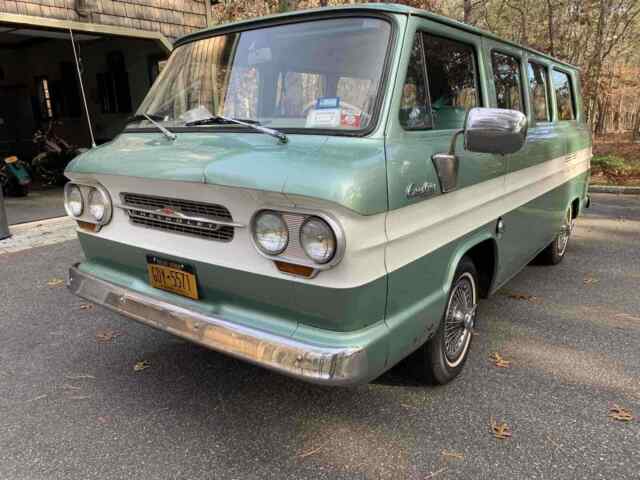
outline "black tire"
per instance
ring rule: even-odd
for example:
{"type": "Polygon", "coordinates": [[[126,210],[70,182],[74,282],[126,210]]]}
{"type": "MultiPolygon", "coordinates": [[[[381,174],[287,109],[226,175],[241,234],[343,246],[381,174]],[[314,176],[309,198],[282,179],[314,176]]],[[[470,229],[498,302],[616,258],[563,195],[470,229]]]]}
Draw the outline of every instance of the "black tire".
{"type": "Polygon", "coordinates": [[[570,236],[575,225],[575,220],[571,206],[570,205],[565,213],[565,221],[563,227],[563,229],[545,249],[538,255],[534,261],[534,263],[544,265],[557,265],[562,261],[566,253],[570,236]]]}
{"type": "Polygon", "coordinates": [[[447,300],[447,305],[436,334],[414,353],[411,360],[413,364],[415,374],[422,380],[432,384],[445,384],[453,380],[462,370],[466,361],[472,340],[472,330],[477,318],[477,304],[479,296],[478,276],[476,268],[472,260],[465,256],[461,260],[457,267],[447,300]],[[454,351],[452,346],[458,346],[454,351]],[[449,337],[449,344],[445,341],[449,337]]]}

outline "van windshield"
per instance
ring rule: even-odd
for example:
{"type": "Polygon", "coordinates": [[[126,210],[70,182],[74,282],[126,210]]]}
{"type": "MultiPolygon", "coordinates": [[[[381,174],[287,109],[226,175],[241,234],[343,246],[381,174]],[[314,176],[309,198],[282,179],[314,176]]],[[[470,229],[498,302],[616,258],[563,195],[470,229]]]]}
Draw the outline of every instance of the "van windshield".
{"type": "MultiPolygon", "coordinates": [[[[221,35],[191,42],[176,48],[136,114],[137,119],[146,114],[168,127],[185,127],[193,111],[205,109],[215,115],[257,123],[274,128],[350,130],[363,130],[372,126],[391,29],[387,21],[376,18],[343,17],[338,19],[307,21],[221,35]]],[[[130,124],[130,127],[149,127],[148,120],[143,119],[130,124]]],[[[221,127],[219,122],[210,128],[221,127]]]]}

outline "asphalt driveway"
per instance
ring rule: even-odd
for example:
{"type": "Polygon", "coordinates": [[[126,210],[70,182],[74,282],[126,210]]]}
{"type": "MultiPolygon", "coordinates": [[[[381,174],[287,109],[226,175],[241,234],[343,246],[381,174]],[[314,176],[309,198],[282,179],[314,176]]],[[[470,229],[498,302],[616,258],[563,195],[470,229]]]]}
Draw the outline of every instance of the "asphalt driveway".
{"type": "Polygon", "coordinates": [[[82,258],[76,241],[0,256],[0,479],[150,478],[281,479],[287,478],[508,479],[639,478],[640,420],[624,423],[608,418],[609,408],[616,403],[640,415],[640,196],[594,195],[594,206],[578,224],[565,261],[557,267],[529,266],[497,295],[481,304],[481,321],[464,374],[450,385],[436,388],[416,384],[402,364],[370,385],[349,389],[333,389],[311,386],[243,363],[132,322],[100,308],[90,308],[53,280],[64,277],[68,266],[82,258]],[[490,431],[491,419],[509,424],[513,437],[498,441],[490,431]],[[495,351],[511,362],[510,368],[497,368],[488,358],[495,351]],[[134,372],[134,364],[146,360],[148,367],[134,372]]]}

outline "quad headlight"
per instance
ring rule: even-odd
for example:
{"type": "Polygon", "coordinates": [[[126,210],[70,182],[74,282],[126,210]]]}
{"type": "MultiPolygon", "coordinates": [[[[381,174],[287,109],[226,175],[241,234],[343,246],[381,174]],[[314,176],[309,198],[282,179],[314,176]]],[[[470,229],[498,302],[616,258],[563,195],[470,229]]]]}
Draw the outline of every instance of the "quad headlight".
{"type": "Polygon", "coordinates": [[[91,216],[96,222],[100,222],[104,220],[109,207],[110,202],[103,191],[96,189],[92,189],[89,194],[88,209],[91,216]]]}
{"type": "Polygon", "coordinates": [[[80,217],[84,210],[84,202],[81,191],[78,185],[72,184],[68,184],[68,186],[65,190],[65,205],[68,212],[70,216],[76,217],[80,217]]]}
{"type": "Polygon", "coordinates": [[[327,222],[316,216],[311,216],[305,220],[300,230],[300,243],[308,257],[315,262],[319,264],[324,264],[330,261],[334,257],[336,250],[336,238],[332,229],[327,222]]]}
{"type": "Polygon", "coordinates": [[[345,237],[340,224],[332,217],[324,213],[315,213],[311,211],[293,211],[265,209],[257,212],[251,222],[253,242],[258,251],[274,261],[277,268],[282,272],[309,278],[321,271],[331,268],[340,261],[345,251],[345,237]]]}
{"type": "Polygon", "coordinates": [[[287,247],[289,240],[289,232],[286,224],[281,214],[277,212],[267,210],[259,213],[255,218],[253,224],[253,232],[255,243],[261,251],[268,255],[277,255],[283,252],[287,247]]]}
{"type": "Polygon", "coordinates": [[[97,231],[111,220],[112,206],[110,196],[104,187],[97,183],[80,183],[70,182],[65,185],[65,208],[69,216],[78,221],[81,226],[93,226],[88,230],[97,231]]]}

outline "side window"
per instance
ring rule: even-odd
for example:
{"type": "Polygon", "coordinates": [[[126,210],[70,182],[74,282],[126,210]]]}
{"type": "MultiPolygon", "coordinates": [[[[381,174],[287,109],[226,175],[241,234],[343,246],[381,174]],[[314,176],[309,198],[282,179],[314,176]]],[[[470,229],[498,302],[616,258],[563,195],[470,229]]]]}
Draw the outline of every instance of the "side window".
{"type": "Polygon", "coordinates": [[[498,52],[492,52],[492,63],[497,102],[497,107],[503,109],[509,109],[518,110],[525,113],[522,96],[521,78],[520,63],[519,58],[498,52]]]}
{"type": "Polygon", "coordinates": [[[403,127],[410,130],[425,129],[432,128],[432,119],[431,110],[428,101],[423,48],[421,35],[417,35],[412,50],[405,81],[403,88],[400,109],[400,122],[403,127]]]}
{"type": "Polygon", "coordinates": [[[476,67],[475,54],[472,46],[451,40],[430,35],[423,34],[430,101],[433,114],[434,129],[458,129],[463,127],[466,114],[468,110],[479,105],[479,92],[476,67]]]}
{"type": "Polygon", "coordinates": [[[554,69],[552,75],[552,79],[555,92],[556,100],[557,113],[559,121],[571,120],[575,120],[575,113],[573,91],[570,79],[567,73],[559,71],[554,69]]]}
{"type": "Polygon", "coordinates": [[[548,75],[546,67],[540,64],[530,62],[528,65],[528,75],[530,94],[530,98],[533,115],[535,120],[541,122],[547,122],[551,120],[550,113],[548,82],[548,75]]]}

